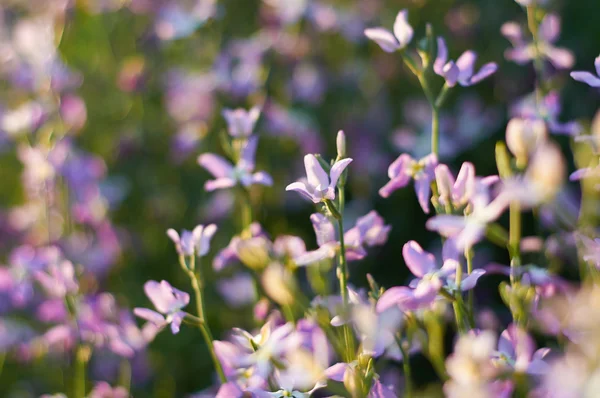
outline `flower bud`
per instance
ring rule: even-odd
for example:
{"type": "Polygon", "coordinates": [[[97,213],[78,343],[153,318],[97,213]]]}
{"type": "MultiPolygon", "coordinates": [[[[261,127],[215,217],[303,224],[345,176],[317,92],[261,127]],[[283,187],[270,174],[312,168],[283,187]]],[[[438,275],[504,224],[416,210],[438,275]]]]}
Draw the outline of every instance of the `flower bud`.
{"type": "Polygon", "coordinates": [[[534,194],[539,200],[544,201],[551,199],[560,189],[564,180],[566,167],[565,161],[558,145],[548,142],[541,145],[532,156],[532,160],[527,170],[526,175],[527,179],[532,182],[535,190],[534,194]]]}
{"type": "Polygon", "coordinates": [[[253,237],[255,238],[241,239],[235,246],[236,252],[241,262],[251,269],[259,271],[265,268],[268,264],[270,260],[271,243],[265,237],[253,237]]]}
{"type": "Polygon", "coordinates": [[[294,301],[295,282],[292,274],[287,270],[281,264],[274,262],[267,267],[263,273],[262,278],[262,284],[265,291],[270,298],[281,305],[291,305],[294,301]]]}
{"type": "Polygon", "coordinates": [[[340,130],[337,135],[336,139],[337,157],[338,160],[343,159],[345,158],[347,154],[346,147],[346,138],[345,133],[341,130],[340,130]]]}
{"type": "Polygon", "coordinates": [[[524,167],[527,163],[529,155],[536,150],[539,145],[546,140],[548,134],[545,122],[540,119],[526,119],[514,118],[509,121],[506,131],[506,142],[509,149],[517,159],[517,166],[524,167]]]}

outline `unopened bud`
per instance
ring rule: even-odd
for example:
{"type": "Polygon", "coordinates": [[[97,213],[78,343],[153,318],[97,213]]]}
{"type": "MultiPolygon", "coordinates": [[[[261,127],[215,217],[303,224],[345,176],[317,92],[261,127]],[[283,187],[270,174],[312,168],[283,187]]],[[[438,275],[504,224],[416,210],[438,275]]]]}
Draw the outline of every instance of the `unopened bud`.
{"type": "Polygon", "coordinates": [[[337,157],[338,160],[343,159],[345,158],[347,154],[346,147],[346,138],[345,133],[341,130],[340,130],[337,135],[336,139],[337,157]]]}
{"type": "Polygon", "coordinates": [[[294,301],[295,281],[293,276],[285,267],[278,263],[274,262],[267,267],[263,273],[262,278],[262,284],[265,291],[270,298],[281,305],[291,305],[294,301]]]}
{"type": "Polygon", "coordinates": [[[506,142],[509,149],[517,159],[517,165],[522,168],[527,164],[529,156],[546,140],[548,134],[545,122],[540,119],[528,119],[514,118],[509,121],[506,131],[506,142]]]}
{"type": "Polygon", "coordinates": [[[558,146],[551,142],[546,142],[539,147],[533,155],[529,166],[526,173],[527,178],[534,184],[535,193],[539,200],[546,201],[552,198],[560,189],[564,180],[566,167],[564,158],[558,146]]]}
{"type": "Polygon", "coordinates": [[[241,262],[251,269],[259,271],[265,268],[268,264],[270,260],[271,243],[265,237],[253,237],[255,238],[244,239],[240,240],[235,246],[235,250],[241,262]]]}

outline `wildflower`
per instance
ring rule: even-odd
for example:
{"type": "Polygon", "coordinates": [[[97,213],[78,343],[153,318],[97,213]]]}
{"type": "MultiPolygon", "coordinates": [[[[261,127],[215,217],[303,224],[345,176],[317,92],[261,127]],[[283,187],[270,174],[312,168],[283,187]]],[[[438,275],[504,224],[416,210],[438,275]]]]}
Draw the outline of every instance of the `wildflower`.
{"type": "Polygon", "coordinates": [[[106,382],[98,382],[88,396],[88,398],[126,398],[130,396],[126,388],[122,387],[112,387],[106,382]]]}
{"type": "Polygon", "coordinates": [[[596,71],[596,75],[586,71],[574,71],[570,74],[572,78],[576,80],[587,84],[591,86],[596,88],[600,87],[600,55],[595,60],[594,64],[596,71]]]}
{"type": "Polygon", "coordinates": [[[168,229],[167,234],[169,237],[175,244],[178,254],[188,256],[192,256],[195,254],[201,257],[207,254],[210,248],[210,242],[217,230],[217,226],[214,224],[210,224],[206,226],[201,225],[196,226],[191,232],[187,230],[183,230],[180,236],[174,229],[168,229]]]}
{"type": "Polygon", "coordinates": [[[473,164],[469,162],[464,162],[455,180],[447,166],[443,164],[439,164],[435,169],[436,184],[437,184],[439,196],[438,199],[440,205],[445,206],[451,205],[454,209],[459,209],[467,205],[475,191],[476,178],[475,177],[475,170],[473,164]]]}
{"type": "Polygon", "coordinates": [[[63,298],[69,294],[73,294],[77,292],[79,288],[78,284],[75,278],[75,272],[73,264],[68,261],[60,261],[62,262],[48,264],[46,271],[39,271],[35,273],[35,276],[38,281],[50,296],[57,298],[63,298]]]}
{"type": "Polygon", "coordinates": [[[229,134],[233,137],[240,138],[249,137],[252,133],[257,122],[260,116],[261,111],[259,107],[254,107],[247,111],[244,109],[240,108],[232,110],[233,109],[224,109],[222,113],[226,120],[229,134]]]}
{"type": "Polygon", "coordinates": [[[551,351],[547,348],[540,349],[534,352],[535,348],[535,344],[533,340],[526,331],[514,324],[510,324],[507,329],[502,332],[498,342],[498,349],[492,356],[497,366],[507,367],[517,372],[539,375],[545,373],[549,369],[549,365],[544,361],[544,357],[551,351]]]}
{"type": "Polygon", "coordinates": [[[526,164],[528,158],[546,139],[548,134],[546,124],[543,120],[537,118],[531,119],[514,118],[509,121],[506,130],[506,142],[509,149],[517,159],[518,164],[526,164]]]}
{"type": "Polygon", "coordinates": [[[397,14],[393,28],[393,33],[386,29],[380,27],[376,28],[369,28],[364,31],[365,35],[370,39],[374,41],[386,52],[390,53],[404,48],[409,44],[412,39],[414,31],[408,22],[408,10],[402,10],[397,14]]]}
{"type": "Polygon", "coordinates": [[[299,193],[303,196],[316,203],[326,200],[335,200],[335,188],[342,173],[348,165],[352,162],[352,158],[346,158],[335,162],[328,175],[315,156],[311,154],[307,154],[304,158],[304,161],[307,177],[306,181],[300,181],[290,184],[286,187],[286,191],[295,191],[299,193]]]}
{"type": "MultiPolygon", "coordinates": [[[[356,362],[350,363],[345,363],[341,362],[333,365],[324,371],[327,378],[339,382],[343,382],[348,390],[353,390],[353,388],[347,388],[353,386],[354,380],[357,376],[356,362]]],[[[368,393],[367,398],[396,398],[397,396],[395,392],[390,388],[382,384],[379,380],[378,375],[374,375],[373,381],[368,393]]]]}
{"type": "Polygon", "coordinates": [[[240,158],[235,166],[220,156],[208,153],[198,156],[198,164],[206,169],[216,178],[214,180],[210,180],[205,183],[205,190],[210,191],[219,189],[230,188],[239,183],[243,186],[246,187],[256,184],[271,186],[273,182],[271,176],[263,171],[253,173],[255,166],[255,154],[259,138],[254,136],[249,138],[242,148],[240,158]]]}
{"type": "Polygon", "coordinates": [[[582,128],[577,122],[573,121],[565,122],[561,122],[560,119],[562,108],[559,93],[552,91],[540,100],[535,93],[526,96],[512,105],[510,111],[511,117],[516,117],[526,119],[541,119],[545,121],[550,132],[557,134],[563,134],[572,136],[576,136],[581,132],[582,128]]]}
{"type": "Polygon", "coordinates": [[[560,18],[554,14],[547,14],[540,24],[538,31],[538,43],[525,42],[523,30],[520,25],[514,22],[507,22],[501,28],[501,32],[511,43],[513,47],[505,52],[506,59],[513,61],[519,64],[523,65],[535,59],[539,56],[547,58],[557,69],[567,69],[571,68],[574,62],[574,56],[569,50],[562,48],[555,47],[554,44],[557,40],[560,33],[561,25],[560,18]]]}
{"type": "Polygon", "coordinates": [[[415,183],[415,189],[419,203],[425,213],[429,213],[429,198],[431,190],[430,184],[435,178],[434,171],[438,162],[435,154],[431,154],[417,161],[407,154],[402,154],[388,167],[388,175],[390,180],[386,185],[379,190],[379,194],[385,198],[389,197],[391,193],[398,189],[406,186],[412,177],[415,183]]]}
{"type": "Polygon", "coordinates": [[[448,50],[445,41],[442,37],[438,37],[437,41],[438,47],[438,54],[434,64],[434,72],[445,79],[448,86],[452,87],[458,82],[461,86],[466,87],[476,84],[490,76],[496,72],[498,68],[497,64],[493,63],[486,63],[479,71],[475,73],[474,66],[478,55],[473,51],[465,51],[456,61],[448,60],[448,50]]]}
{"type": "Polygon", "coordinates": [[[187,305],[190,299],[188,294],[173,287],[165,280],[159,282],[150,280],[146,282],[144,286],[144,291],[158,312],[145,308],[134,308],[135,315],[152,323],[160,328],[170,324],[172,333],[177,335],[186,312],[180,310],[187,305]]]}

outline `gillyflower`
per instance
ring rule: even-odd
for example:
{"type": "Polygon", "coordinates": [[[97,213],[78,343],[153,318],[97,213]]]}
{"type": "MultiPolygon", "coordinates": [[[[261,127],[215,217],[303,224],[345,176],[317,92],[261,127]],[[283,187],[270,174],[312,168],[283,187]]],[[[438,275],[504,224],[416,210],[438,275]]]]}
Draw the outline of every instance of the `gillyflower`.
{"type": "Polygon", "coordinates": [[[126,388],[120,386],[112,388],[107,382],[97,382],[93,389],[88,396],[88,398],[128,398],[130,395],[126,388]]]}
{"type": "Polygon", "coordinates": [[[465,51],[456,61],[448,60],[448,50],[445,41],[442,37],[437,37],[438,52],[437,57],[434,63],[434,72],[445,79],[448,86],[452,87],[458,82],[461,86],[466,87],[476,84],[490,76],[496,72],[498,68],[497,64],[492,62],[486,64],[476,73],[474,67],[478,55],[473,51],[465,51]]]}
{"type": "Polygon", "coordinates": [[[206,226],[202,225],[196,226],[191,232],[184,229],[180,235],[173,229],[168,229],[167,234],[169,237],[175,244],[178,254],[182,255],[191,256],[196,255],[201,257],[207,254],[210,248],[210,242],[217,230],[217,226],[214,224],[210,224],[206,226]]]}
{"type": "MultiPolygon", "coordinates": [[[[346,252],[346,258],[348,261],[361,260],[366,254],[365,247],[369,247],[384,244],[387,240],[388,233],[391,227],[384,224],[384,220],[374,211],[371,212],[357,220],[356,226],[345,232],[344,236],[346,252]]],[[[318,249],[301,253],[294,258],[294,262],[300,266],[311,264],[328,258],[332,258],[337,254],[340,249],[340,243],[336,235],[336,230],[334,226],[327,217],[320,213],[314,213],[310,217],[317,239],[318,249]]]]}
{"type": "Polygon", "coordinates": [[[335,190],[338,180],[345,169],[353,160],[349,158],[342,159],[334,163],[328,175],[315,156],[311,154],[307,154],[304,158],[305,167],[307,178],[305,181],[300,181],[290,184],[286,187],[286,191],[295,191],[299,193],[304,197],[316,203],[327,200],[335,200],[335,190]]]}
{"type": "Polygon", "coordinates": [[[396,190],[404,187],[409,183],[412,177],[415,184],[415,191],[420,205],[425,213],[429,213],[429,198],[431,190],[431,183],[435,178],[434,171],[438,161],[436,155],[432,153],[419,160],[415,160],[409,154],[402,154],[388,167],[388,175],[390,180],[386,185],[379,190],[379,194],[386,199],[396,190]]]}
{"type": "Polygon", "coordinates": [[[416,241],[408,241],[403,248],[403,255],[406,265],[416,278],[411,281],[408,287],[393,287],[385,291],[378,301],[376,307],[378,312],[383,312],[390,308],[397,307],[404,311],[425,308],[433,304],[440,290],[445,286],[452,290],[458,289],[465,291],[474,288],[479,277],[486,272],[482,270],[475,270],[461,281],[461,286],[457,286],[453,278],[457,267],[461,266],[458,260],[458,254],[452,240],[447,240],[443,248],[443,263],[441,267],[436,264],[436,260],[432,253],[424,251],[416,241]]]}
{"type": "Polygon", "coordinates": [[[578,81],[588,84],[589,86],[597,88],[600,87],[600,55],[595,59],[594,66],[595,64],[596,75],[586,71],[574,71],[570,74],[572,78],[578,81]]]}
{"type": "Polygon", "coordinates": [[[200,155],[197,160],[199,165],[203,167],[212,174],[216,179],[205,182],[205,189],[208,191],[233,187],[238,183],[245,187],[256,184],[271,186],[273,182],[271,176],[263,171],[253,173],[255,166],[255,155],[259,137],[251,136],[241,149],[240,158],[235,166],[225,159],[218,155],[209,153],[200,155]]]}
{"type": "Polygon", "coordinates": [[[150,280],[146,282],[144,286],[144,291],[158,312],[145,308],[134,308],[135,315],[152,323],[160,328],[170,324],[172,333],[175,334],[179,333],[181,323],[185,316],[185,312],[180,310],[189,303],[190,298],[187,293],[172,287],[168,282],[164,280],[160,282],[150,280]]]}
{"type": "Polygon", "coordinates": [[[574,56],[570,51],[564,48],[560,48],[553,46],[560,34],[561,24],[560,18],[554,14],[547,14],[540,24],[538,31],[538,42],[536,43],[525,41],[522,27],[517,22],[507,22],[501,28],[501,32],[511,43],[514,47],[505,51],[505,58],[519,64],[523,65],[539,57],[547,58],[557,69],[568,69],[572,67],[574,62],[574,56]]]}
{"type": "Polygon", "coordinates": [[[36,279],[45,290],[49,296],[56,298],[63,298],[69,294],[77,293],[79,286],[75,278],[75,270],[73,264],[69,261],[64,260],[57,263],[50,263],[45,271],[37,271],[35,274],[36,279]]]}
{"type": "Polygon", "coordinates": [[[555,134],[562,134],[576,136],[581,133],[582,129],[581,125],[575,121],[560,122],[562,110],[561,99],[559,95],[556,91],[550,91],[547,95],[540,100],[535,93],[527,95],[510,106],[510,114],[512,118],[516,117],[524,119],[541,119],[546,122],[549,131],[555,134]]]}
{"type": "Polygon", "coordinates": [[[367,37],[375,42],[386,52],[390,53],[402,49],[408,45],[412,39],[414,31],[408,22],[408,10],[402,10],[397,14],[393,28],[393,33],[386,29],[379,27],[366,29],[364,32],[367,37]]]}
{"type": "Polygon", "coordinates": [[[222,113],[227,123],[228,131],[232,137],[239,138],[249,137],[252,133],[257,122],[260,116],[261,111],[259,107],[253,107],[248,111],[242,108],[232,109],[224,109],[222,113]]]}
{"type": "MultiPolygon", "coordinates": [[[[354,386],[354,380],[358,377],[357,372],[358,371],[356,362],[348,363],[341,362],[333,365],[325,371],[325,376],[329,379],[339,382],[343,382],[348,387],[354,386]]],[[[383,385],[379,380],[379,376],[375,374],[367,396],[367,398],[397,398],[397,396],[393,389],[383,385]]]]}
{"type": "Polygon", "coordinates": [[[544,357],[549,353],[550,349],[546,348],[535,350],[535,345],[534,341],[525,330],[512,323],[507,329],[503,331],[499,339],[498,344],[497,351],[492,354],[492,357],[496,366],[508,368],[517,372],[539,375],[546,373],[550,368],[549,364],[544,361],[544,357]]]}
{"type": "Polygon", "coordinates": [[[453,208],[458,209],[462,208],[468,204],[472,196],[475,192],[476,183],[475,170],[473,164],[469,162],[464,162],[457,176],[456,180],[446,165],[440,163],[435,169],[435,176],[439,195],[438,200],[441,206],[446,206],[451,205],[453,208]]]}

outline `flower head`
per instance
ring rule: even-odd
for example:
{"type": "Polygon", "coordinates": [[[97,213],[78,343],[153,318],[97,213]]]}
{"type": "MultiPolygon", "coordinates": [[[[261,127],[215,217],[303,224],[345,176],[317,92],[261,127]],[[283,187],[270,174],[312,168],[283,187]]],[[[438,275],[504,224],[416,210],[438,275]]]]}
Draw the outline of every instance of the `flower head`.
{"type": "Polygon", "coordinates": [[[437,41],[438,47],[438,54],[434,64],[434,72],[445,79],[448,86],[453,87],[457,82],[462,86],[466,87],[476,84],[490,76],[496,72],[498,68],[497,64],[493,63],[487,63],[476,73],[474,67],[478,55],[473,51],[465,51],[456,61],[448,60],[448,50],[445,41],[442,37],[438,37],[437,41]]]}
{"type": "Polygon", "coordinates": [[[413,29],[408,22],[408,10],[402,10],[397,14],[393,28],[393,33],[386,29],[380,27],[376,28],[369,28],[364,31],[365,35],[370,39],[374,41],[386,52],[390,53],[402,49],[408,45],[412,39],[414,33],[413,29]]]}
{"type": "Polygon", "coordinates": [[[299,193],[303,196],[316,203],[326,200],[335,200],[335,188],[342,173],[348,165],[352,162],[351,158],[342,159],[334,163],[328,175],[315,156],[311,154],[307,154],[304,158],[304,161],[307,177],[306,181],[300,181],[290,184],[286,187],[286,191],[295,191],[299,193]]]}
{"type": "Polygon", "coordinates": [[[419,203],[425,213],[429,213],[429,198],[431,190],[430,184],[435,178],[434,170],[438,162],[435,154],[431,154],[419,160],[415,160],[409,154],[402,154],[388,167],[388,175],[390,180],[386,185],[379,190],[379,194],[386,199],[396,190],[404,187],[409,183],[412,177],[415,183],[415,189],[419,203]]]}
{"type": "Polygon", "coordinates": [[[206,226],[202,225],[196,226],[191,232],[187,230],[183,230],[180,236],[174,229],[168,229],[167,234],[169,237],[175,244],[177,252],[181,255],[192,256],[195,254],[201,257],[207,254],[210,248],[210,242],[217,229],[216,224],[211,224],[206,226]]]}
{"type": "Polygon", "coordinates": [[[254,107],[247,111],[244,109],[240,108],[232,110],[233,109],[223,109],[223,116],[226,120],[229,134],[233,137],[239,138],[242,137],[249,137],[252,133],[261,113],[260,108],[254,107]]]}
{"type": "Polygon", "coordinates": [[[203,167],[212,174],[216,179],[205,182],[205,190],[212,191],[219,189],[230,188],[239,183],[243,186],[246,187],[256,184],[271,186],[273,182],[271,176],[265,172],[261,171],[254,173],[255,163],[255,155],[258,142],[258,137],[252,136],[247,141],[241,150],[240,158],[235,166],[220,156],[211,153],[203,154],[198,157],[198,164],[203,167]]]}
{"type": "Polygon", "coordinates": [[[144,291],[158,312],[145,308],[134,308],[135,315],[152,323],[160,328],[170,324],[173,335],[178,333],[185,314],[181,309],[189,303],[190,298],[188,294],[173,287],[165,280],[159,282],[150,280],[146,282],[144,286],[144,291]]]}

